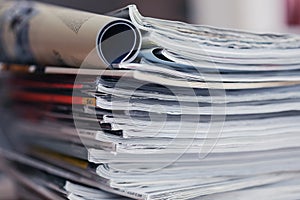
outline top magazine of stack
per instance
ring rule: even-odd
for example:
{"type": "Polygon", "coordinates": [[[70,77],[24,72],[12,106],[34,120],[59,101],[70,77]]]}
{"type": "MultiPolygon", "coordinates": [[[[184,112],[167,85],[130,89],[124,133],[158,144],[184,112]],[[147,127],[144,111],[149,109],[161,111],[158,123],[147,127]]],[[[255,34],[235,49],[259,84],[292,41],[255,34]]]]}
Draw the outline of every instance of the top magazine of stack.
{"type": "Polygon", "coordinates": [[[297,199],[300,195],[300,137],[299,133],[300,105],[300,35],[292,34],[256,33],[205,26],[152,18],[142,16],[134,5],[102,15],[28,1],[0,1],[0,56],[2,73],[6,75],[8,100],[13,106],[7,109],[14,113],[11,131],[6,134],[12,145],[11,149],[3,148],[0,152],[0,156],[26,167],[16,167],[17,177],[43,186],[53,192],[55,183],[62,187],[55,187],[56,195],[72,199],[118,199],[120,194],[125,198],[144,199],[229,199],[235,198],[252,199],[254,194],[262,199],[297,199]]]}
{"type": "MultiPolygon", "coordinates": [[[[134,5],[109,13],[110,16],[100,15],[42,4],[24,1],[16,2],[12,1],[2,2],[1,10],[2,20],[1,26],[2,30],[1,54],[2,61],[48,65],[63,65],[71,67],[83,67],[81,63],[90,57],[90,62],[83,63],[89,68],[95,67],[100,68],[117,68],[124,69],[131,68],[148,72],[167,74],[175,70],[174,75],[199,81],[198,73],[194,74],[195,68],[200,69],[204,72],[215,72],[217,68],[219,72],[249,72],[250,74],[241,75],[229,74],[223,78],[225,82],[261,82],[274,81],[270,74],[259,73],[251,74],[251,72],[263,72],[276,71],[285,72],[277,76],[275,81],[282,81],[286,80],[285,76],[291,76],[288,72],[293,69],[297,71],[300,41],[298,35],[286,34],[258,34],[226,29],[223,29],[145,17],[141,16],[137,9],[134,5]],[[116,36],[108,42],[110,51],[103,40],[111,36],[116,36]],[[125,63],[131,63],[138,55],[139,59],[133,63],[139,63],[147,66],[135,64],[131,65],[125,63]],[[119,47],[120,51],[114,50],[115,46],[119,47]],[[150,67],[155,62],[154,70],[150,67]],[[15,22],[18,18],[23,20],[15,22]],[[115,65],[122,63],[123,65],[115,65]]],[[[206,77],[210,81],[214,82],[216,78],[206,77]]]]}

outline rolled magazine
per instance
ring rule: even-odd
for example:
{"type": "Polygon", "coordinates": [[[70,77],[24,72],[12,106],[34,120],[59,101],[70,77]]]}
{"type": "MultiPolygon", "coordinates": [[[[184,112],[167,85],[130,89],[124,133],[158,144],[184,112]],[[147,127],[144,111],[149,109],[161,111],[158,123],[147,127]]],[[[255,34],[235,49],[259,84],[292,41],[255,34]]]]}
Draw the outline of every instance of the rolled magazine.
{"type": "Polygon", "coordinates": [[[86,60],[85,64],[89,67],[104,68],[111,67],[113,63],[128,62],[133,61],[137,55],[141,45],[141,36],[140,32],[130,21],[123,19],[101,15],[49,5],[24,1],[19,2],[9,1],[1,1],[0,24],[1,29],[0,36],[1,61],[38,64],[43,65],[50,65],[80,67],[82,63],[86,60]]]}

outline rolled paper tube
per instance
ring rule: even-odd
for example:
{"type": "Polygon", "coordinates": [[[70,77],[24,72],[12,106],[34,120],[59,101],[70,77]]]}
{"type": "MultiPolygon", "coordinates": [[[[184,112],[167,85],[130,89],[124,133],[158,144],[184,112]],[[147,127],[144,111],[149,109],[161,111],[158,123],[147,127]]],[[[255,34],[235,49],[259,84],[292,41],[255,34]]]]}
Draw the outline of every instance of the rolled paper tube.
{"type": "Polygon", "coordinates": [[[61,7],[32,2],[20,1],[14,1],[10,2],[0,2],[0,61],[28,64],[34,64],[77,67],[102,68],[112,67],[112,64],[132,61],[136,58],[141,46],[141,32],[129,21],[124,19],[95,14],[87,12],[61,7]]]}

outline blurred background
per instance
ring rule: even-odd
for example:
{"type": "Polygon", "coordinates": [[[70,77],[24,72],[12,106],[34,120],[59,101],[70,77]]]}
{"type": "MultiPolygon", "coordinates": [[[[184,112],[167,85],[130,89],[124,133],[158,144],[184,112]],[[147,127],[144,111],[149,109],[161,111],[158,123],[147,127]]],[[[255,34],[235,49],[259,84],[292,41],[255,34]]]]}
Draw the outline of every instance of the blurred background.
{"type": "Polygon", "coordinates": [[[74,0],[40,0],[38,1],[49,3],[100,13],[105,13],[125,6],[129,4],[136,4],[143,15],[148,16],[174,20],[178,20],[198,24],[203,24],[227,28],[241,29],[259,32],[289,32],[300,33],[300,0],[221,0],[165,0],[161,1],[141,0],[86,0],[82,1],[74,0]]]}

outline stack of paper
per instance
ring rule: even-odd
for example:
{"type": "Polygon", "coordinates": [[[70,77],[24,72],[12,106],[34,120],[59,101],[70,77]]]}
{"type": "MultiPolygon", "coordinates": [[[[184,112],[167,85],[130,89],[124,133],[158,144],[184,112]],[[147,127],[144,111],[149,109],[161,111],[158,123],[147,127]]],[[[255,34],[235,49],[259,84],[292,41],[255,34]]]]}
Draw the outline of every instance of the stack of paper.
{"type": "Polygon", "coordinates": [[[142,17],[134,5],[112,13],[107,17],[44,5],[19,2],[13,5],[6,3],[1,12],[3,32],[0,36],[8,40],[2,40],[4,65],[3,70],[10,75],[6,79],[9,90],[9,109],[13,114],[5,134],[11,143],[10,149],[2,149],[2,155],[12,163],[8,172],[27,187],[32,188],[43,197],[51,199],[65,198],[74,199],[120,199],[120,195],[125,198],[146,199],[228,199],[236,198],[249,199],[256,197],[263,199],[297,199],[300,194],[300,137],[298,133],[300,114],[300,36],[287,34],[256,34],[142,17]],[[22,22],[13,29],[11,19],[17,16],[22,22]],[[43,29],[42,19],[48,20],[51,27],[43,29]],[[14,10],[15,16],[8,11],[14,10]]]}

